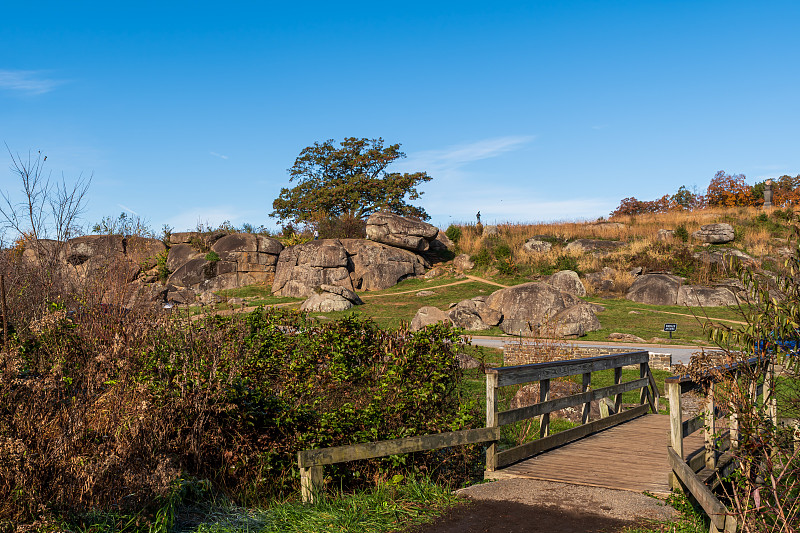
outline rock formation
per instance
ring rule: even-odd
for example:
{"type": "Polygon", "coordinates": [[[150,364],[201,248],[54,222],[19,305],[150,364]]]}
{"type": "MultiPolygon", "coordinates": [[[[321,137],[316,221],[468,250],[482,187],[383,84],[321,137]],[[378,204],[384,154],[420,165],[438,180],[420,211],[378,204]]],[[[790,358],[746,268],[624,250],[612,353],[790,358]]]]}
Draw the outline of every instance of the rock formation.
{"type": "Polygon", "coordinates": [[[367,238],[373,241],[410,250],[416,252],[425,252],[431,248],[431,243],[437,236],[439,232],[438,228],[424,222],[385,212],[379,212],[371,214],[367,221],[366,230],[367,238]]]}
{"type": "Polygon", "coordinates": [[[701,226],[701,229],[692,233],[692,237],[705,243],[718,244],[722,244],[732,242],[735,236],[734,228],[730,224],[724,223],[715,223],[701,226]]]}
{"type": "Polygon", "coordinates": [[[324,239],[309,242],[284,249],[279,258],[272,288],[272,293],[280,296],[309,297],[317,287],[324,284],[341,286],[353,290],[381,290],[392,286],[406,278],[423,274],[427,264],[423,258],[411,252],[382,244],[358,239],[324,239]]]}

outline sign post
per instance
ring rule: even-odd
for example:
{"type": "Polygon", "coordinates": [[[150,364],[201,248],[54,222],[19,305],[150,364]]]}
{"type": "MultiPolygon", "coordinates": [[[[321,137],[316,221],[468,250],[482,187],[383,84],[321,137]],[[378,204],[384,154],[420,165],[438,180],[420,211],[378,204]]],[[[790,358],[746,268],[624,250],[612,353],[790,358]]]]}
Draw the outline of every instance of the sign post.
{"type": "Polygon", "coordinates": [[[677,324],[675,323],[666,323],[664,326],[664,330],[665,332],[669,332],[669,338],[672,339],[672,332],[677,331],[677,324]]]}

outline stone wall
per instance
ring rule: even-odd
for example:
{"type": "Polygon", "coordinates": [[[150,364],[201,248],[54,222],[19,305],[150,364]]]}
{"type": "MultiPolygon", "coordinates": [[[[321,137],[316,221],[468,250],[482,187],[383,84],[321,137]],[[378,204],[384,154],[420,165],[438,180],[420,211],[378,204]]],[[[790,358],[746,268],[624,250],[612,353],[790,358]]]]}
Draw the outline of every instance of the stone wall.
{"type": "MultiPolygon", "coordinates": [[[[505,366],[529,364],[578,359],[614,354],[627,353],[635,350],[629,347],[614,348],[610,347],[591,347],[554,345],[546,343],[537,343],[510,341],[503,344],[504,354],[503,358],[505,366]]],[[[650,352],[650,365],[652,369],[671,371],[671,354],[650,352]]]]}

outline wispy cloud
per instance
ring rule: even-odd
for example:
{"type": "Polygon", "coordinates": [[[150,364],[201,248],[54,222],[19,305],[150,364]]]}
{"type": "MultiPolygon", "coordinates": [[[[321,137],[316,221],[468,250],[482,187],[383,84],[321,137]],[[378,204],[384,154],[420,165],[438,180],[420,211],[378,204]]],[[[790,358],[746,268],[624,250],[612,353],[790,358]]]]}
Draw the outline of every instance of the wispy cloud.
{"type": "Polygon", "coordinates": [[[424,169],[430,173],[434,172],[443,173],[455,170],[473,162],[497,157],[519,149],[533,141],[536,137],[530,136],[508,136],[504,137],[487,139],[467,144],[456,145],[440,150],[424,151],[413,154],[399,165],[405,168],[424,169]]]}
{"type": "Polygon", "coordinates": [[[0,69],[0,89],[10,91],[32,95],[37,95],[49,92],[59,85],[63,84],[64,80],[58,80],[47,77],[45,71],[25,70],[4,70],[0,69]]]}
{"type": "Polygon", "coordinates": [[[119,207],[125,211],[126,211],[136,216],[139,216],[139,213],[128,207],[123,204],[118,204],[119,207]]]}
{"type": "Polygon", "coordinates": [[[224,160],[228,160],[229,158],[229,156],[220,154],[212,151],[208,153],[211,155],[220,158],[224,160]]]}

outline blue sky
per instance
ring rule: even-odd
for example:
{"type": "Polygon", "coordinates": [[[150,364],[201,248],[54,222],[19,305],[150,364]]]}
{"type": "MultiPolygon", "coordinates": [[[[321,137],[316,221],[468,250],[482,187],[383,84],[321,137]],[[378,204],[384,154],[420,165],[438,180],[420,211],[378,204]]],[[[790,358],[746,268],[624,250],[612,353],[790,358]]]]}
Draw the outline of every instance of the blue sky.
{"type": "MultiPolygon", "coordinates": [[[[6,2],[0,24],[0,138],[16,154],[41,149],[54,176],[93,175],[84,221],[88,224],[124,211],[138,213],[158,229],[165,223],[179,230],[223,222],[275,225],[268,215],[298,153],[313,142],[348,137],[382,137],[389,143],[400,143],[408,156],[395,170],[428,172],[433,178],[420,202],[440,227],[455,221],[472,221],[479,209],[485,222],[572,220],[606,216],[627,195],[651,200],[685,185],[703,190],[718,169],[745,174],[750,182],[800,172],[799,126],[800,42],[797,38],[800,2],[533,2],[493,4],[489,2],[324,3],[214,2],[114,3],[6,2]]],[[[18,188],[6,152],[0,153],[0,187],[13,195],[18,188]]]]}

